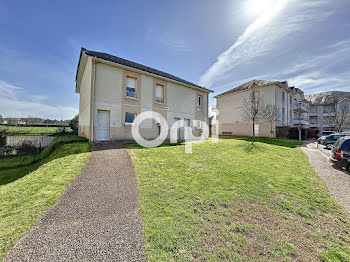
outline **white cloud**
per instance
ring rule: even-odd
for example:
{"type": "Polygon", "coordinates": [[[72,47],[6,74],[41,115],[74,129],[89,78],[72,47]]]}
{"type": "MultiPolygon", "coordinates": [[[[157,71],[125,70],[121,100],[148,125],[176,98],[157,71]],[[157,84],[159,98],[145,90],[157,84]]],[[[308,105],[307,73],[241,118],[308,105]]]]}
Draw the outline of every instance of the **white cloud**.
{"type": "Polygon", "coordinates": [[[284,65],[280,62],[287,56],[294,52],[298,55],[298,50],[287,50],[292,48],[296,38],[308,33],[314,24],[324,20],[332,14],[332,10],[322,9],[328,1],[281,0],[278,0],[273,8],[266,12],[261,14],[254,22],[250,24],[236,40],[231,47],[219,55],[216,62],[210,66],[208,70],[200,77],[200,84],[212,89],[216,89],[216,85],[220,85],[227,84],[229,81],[252,77],[255,75],[269,75],[277,72],[272,70],[282,70],[284,65]],[[281,63],[283,66],[278,68],[277,63],[281,63]],[[240,73],[245,70],[245,75],[240,73]]]}
{"type": "Polygon", "coordinates": [[[18,93],[23,91],[23,88],[16,86],[0,80],[0,95],[3,97],[12,99],[17,97],[18,93]]]}
{"type": "Polygon", "coordinates": [[[340,65],[348,62],[348,56],[350,52],[350,39],[345,39],[332,44],[331,44],[320,50],[320,54],[306,55],[299,60],[298,59],[292,63],[280,74],[285,77],[291,85],[295,85],[303,90],[307,93],[318,92],[332,90],[339,90],[350,91],[350,74],[346,68],[342,71],[334,71],[330,73],[331,69],[340,65]]]}
{"type": "Polygon", "coordinates": [[[38,117],[54,119],[61,120],[69,119],[78,113],[77,109],[72,107],[58,106],[54,106],[43,103],[48,98],[44,95],[34,95],[26,93],[24,88],[16,86],[12,84],[0,80],[0,115],[7,117],[26,117],[29,115],[38,117]]]}
{"type": "Polygon", "coordinates": [[[264,27],[268,24],[287,6],[288,0],[279,0],[271,9],[262,14],[251,24],[244,31],[230,48],[218,56],[217,60],[207,71],[201,78],[200,81],[201,85],[211,87],[213,82],[215,78],[230,71],[237,64],[247,60],[242,57],[250,58],[258,55],[264,52],[263,47],[261,50],[252,48],[244,48],[239,49],[239,47],[245,43],[249,39],[259,30],[264,27]],[[237,54],[237,50],[242,54],[241,59],[243,58],[240,62],[240,55],[237,54]]]}

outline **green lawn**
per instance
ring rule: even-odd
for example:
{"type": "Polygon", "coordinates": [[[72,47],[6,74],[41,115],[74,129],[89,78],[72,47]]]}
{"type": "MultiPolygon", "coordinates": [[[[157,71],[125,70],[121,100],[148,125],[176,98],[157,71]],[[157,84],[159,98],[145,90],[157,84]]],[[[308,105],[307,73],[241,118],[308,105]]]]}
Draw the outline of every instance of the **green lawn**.
{"type": "Polygon", "coordinates": [[[146,253],[148,261],[286,261],[292,260],[305,261],[350,261],[350,228],[349,223],[341,209],[308,163],[306,158],[300,148],[295,148],[291,141],[265,139],[249,149],[250,141],[242,139],[222,139],[216,145],[209,142],[193,145],[193,155],[186,155],[184,145],[159,147],[150,149],[138,148],[131,146],[128,150],[133,160],[138,178],[146,253]]]}
{"type": "MultiPolygon", "coordinates": [[[[47,126],[49,127],[41,126],[43,127],[23,126],[19,126],[21,127],[15,126],[8,126],[0,125],[0,130],[3,129],[5,129],[6,130],[8,134],[20,134],[33,135],[50,134],[54,134],[58,132],[61,128],[57,127],[53,127],[47,126]]],[[[70,127],[66,127],[66,132],[68,133],[72,133],[72,129],[70,127]]]]}
{"type": "Polygon", "coordinates": [[[0,170],[0,261],[10,249],[24,234],[30,230],[40,216],[44,212],[54,205],[57,200],[62,194],[73,179],[81,170],[87,161],[91,150],[91,144],[87,142],[80,142],[61,145],[39,162],[24,167],[5,170],[0,170]],[[7,182],[12,174],[11,182],[7,182]]]}

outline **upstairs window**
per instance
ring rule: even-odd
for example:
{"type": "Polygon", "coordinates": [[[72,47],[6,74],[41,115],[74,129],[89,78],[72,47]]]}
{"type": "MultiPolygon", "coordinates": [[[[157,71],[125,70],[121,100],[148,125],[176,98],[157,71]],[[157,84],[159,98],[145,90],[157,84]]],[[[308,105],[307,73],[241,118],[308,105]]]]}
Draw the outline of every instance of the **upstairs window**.
{"type": "Polygon", "coordinates": [[[126,77],[126,97],[128,98],[132,98],[136,99],[136,79],[131,77],[126,77]]]}
{"type": "Polygon", "coordinates": [[[160,85],[157,84],[156,87],[156,95],[155,102],[158,103],[163,104],[164,102],[164,86],[160,85]]]}
{"type": "Polygon", "coordinates": [[[257,91],[253,91],[253,102],[257,102],[259,99],[259,92],[257,91]]]}
{"type": "Polygon", "coordinates": [[[197,95],[197,110],[202,110],[202,96],[201,95],[197,95]]]}
{"type": "Polygon", "coordinates": [[[133,124],[133,123],[135,119],[136,115],[137,114],[133,113],[126,112],[125,115],[125,123],[126,125],[130,125],[133,124]]]}
{"type": "Polygon", "coordinates": [[[284,103],[285,99],[285,94],[282,90],[282,100],[284,103]]]}

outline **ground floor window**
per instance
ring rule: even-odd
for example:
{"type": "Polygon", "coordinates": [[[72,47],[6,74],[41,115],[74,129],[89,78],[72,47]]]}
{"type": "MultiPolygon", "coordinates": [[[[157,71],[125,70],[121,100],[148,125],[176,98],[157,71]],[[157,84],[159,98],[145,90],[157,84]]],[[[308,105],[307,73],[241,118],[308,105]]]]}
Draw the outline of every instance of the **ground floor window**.
{"type": "Polygon", "coordinates": [[[125,115],[125,124],[131,124],[133,123],[136,116],[136,115],[137,114],[133,113],[126,112],[125,115]]]}

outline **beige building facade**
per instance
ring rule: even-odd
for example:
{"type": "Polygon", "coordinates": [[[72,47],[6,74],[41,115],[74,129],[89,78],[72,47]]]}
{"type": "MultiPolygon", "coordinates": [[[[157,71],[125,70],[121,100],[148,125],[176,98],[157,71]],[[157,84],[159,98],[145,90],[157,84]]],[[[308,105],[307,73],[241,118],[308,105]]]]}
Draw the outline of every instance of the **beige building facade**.
{"type": "MultiPolygon", "coordinates": [[[[131,129],[137,116],[143,112],[148,111],[156,112],[163,116],[170,128],[175,121],[184,120],[184,125],[193,128],[193,135],[198,136],[202,134],[202,124],[199,120],[208,124],[208,95],[211,91],[199,86],[174,76],[118,57],[103,53],[82,49],[77,70],[76,83],[76,92],[80,94],[79,115],[79,135],[87,138],[91,141],[133,140],[131,129]]],[[[146,139],[155,139],[160,133],[160,120],[146,119],[140,125],[140,135],[146,139]]],[[[177,134],[178,140],[185,140],[188,136],[182,127],[177,134]]],[[[171,137],[169,132],[168,139],[171,137]]]]}
{"type": "Polygon", "coordinates": [[[259,100],[264,101],[265,104],[269,104],[275,106],[278,111],[278,118],[272,124],[272,133],[271,130],[271,124],[261,119],[258,120],[254,127],[256,136],[265,137],[276,136],[276,131],[278,127],[290,127],[302,125],[304,127],[308,127],[308,103],[304,98],[304,94],[301,90],[294,87],[289,87],[287,81],[279,82],[281,81],[252,80],[248,82],[228,91],[216,96],[216,101],[218,128],[219,135],[252,136],[253,132],[252,121],[246,121],[242,116],[242,101],[249,98],[252,92],[257,92],[259,100]]]}

